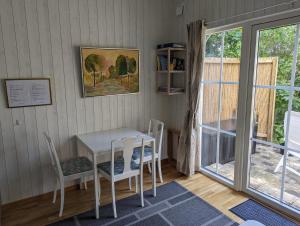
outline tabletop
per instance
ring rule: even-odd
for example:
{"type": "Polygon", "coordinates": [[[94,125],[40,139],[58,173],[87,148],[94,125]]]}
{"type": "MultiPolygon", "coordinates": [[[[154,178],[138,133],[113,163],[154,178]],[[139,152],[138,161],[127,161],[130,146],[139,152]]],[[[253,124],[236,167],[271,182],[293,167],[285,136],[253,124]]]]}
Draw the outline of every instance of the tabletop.
{"type": "Polygon", "coordinates": [[[150,142],[154,141],[154,138],[148,135],[133,129],[125,128],[117,128],[119,129],[114,129],[110,130],[93,132],[84,134],[80,134],[76,136],[79,141],[84,145],[91,151],[96,154],[100,153],[99,154],[111,151],[111,142],[114,140],[120,139],[126,137],[130,137],[139,136],[143,138],[144,138],[145,145],[146,144],[150,142]]]}

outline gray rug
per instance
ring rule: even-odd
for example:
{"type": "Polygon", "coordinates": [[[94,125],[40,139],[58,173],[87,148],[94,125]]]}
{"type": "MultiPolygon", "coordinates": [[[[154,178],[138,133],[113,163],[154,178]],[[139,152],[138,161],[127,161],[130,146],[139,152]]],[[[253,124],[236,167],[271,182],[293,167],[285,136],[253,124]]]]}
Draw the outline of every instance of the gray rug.
{"type": "Polygon", "coordinates": [[[52,224],[54,226],[69,226],[73,225],[82,226],[110,225],[117,226],[131,225],[150,226],[178,225],[191,226],[201,225],[210,226],[229,226],[238,225],[215,208],[210,205],[184,188],[176,182],[171,182],[157,188],[157,197],[152,197],[152,190],[144,191],[145,205],[144,209],[140,207],[140,199],[139,195],[134,195],[130,197],[117,201],[117,207],[118,219],[113,219],[113,213],[111,204],[100,207],[100,218],[95,220],[95,211],[93,210],[65,220],[52,224]]]}

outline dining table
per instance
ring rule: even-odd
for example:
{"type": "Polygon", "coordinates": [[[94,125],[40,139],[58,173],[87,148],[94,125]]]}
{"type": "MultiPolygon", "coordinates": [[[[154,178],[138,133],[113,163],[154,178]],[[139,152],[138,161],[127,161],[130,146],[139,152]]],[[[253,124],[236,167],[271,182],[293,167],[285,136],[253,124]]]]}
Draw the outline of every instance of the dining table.
{"type": "MultiPolygon", "coordinates": [[[[100,204],[99,189],[97,180],[99,180],[98,175],[97,164],[98,164],[97,160],[102,158],[98,156],[104,156],[112,152],[111,145],[113,141],[123,138],[132,137],[137,137],[141,140],[144,139],[144,144],[152,147],[152,182],[153,196],[156,197],[156,178],[155,155],[155,138],[142,132],[138,131],[134,129],[126,128],[117,128],[103,131],[99,131],[76,135],[78,151],[81,144],[92,156],[94,175],[95,197],[95,210],[96,218],[99,219],[99,208],[100,204]]],[[[138,141],[140,145],[141,142],[138,141]]]]}

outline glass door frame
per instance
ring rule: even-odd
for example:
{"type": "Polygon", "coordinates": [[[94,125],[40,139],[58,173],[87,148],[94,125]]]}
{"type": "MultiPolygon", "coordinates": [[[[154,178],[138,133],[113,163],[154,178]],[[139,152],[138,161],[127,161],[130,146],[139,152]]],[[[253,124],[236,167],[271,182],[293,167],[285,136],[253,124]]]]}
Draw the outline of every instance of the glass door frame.
{"type": "MultiPolygon", "coordinates": [[[[233,84],[238,85],[238,92],[237,115],[237,126],[235,135],[235,158],[234,175],[234,179],[233,181],[207,169],[201,166],[201,156],[200,159],[200,172],[232,188],[237,190],[239,184],[238,178],[240,177],[238,172],[240,164],[239,159],[240,154],[238,153],[239,145],[242,143],[237,139],[241,139],[241,136],[237,134],[240,133],[240,129],[238,128],[238,124],[240,120],[239,113],[240,96],[240,92],[243,92],[240,85],[241,77],[239,74],[239,82],[235,83],[231,82],[226,83],[222,83],[222,81],[219,81],[220,85],[223,84],[233,84]]],[[[233,29],[240,28],[242,29],[242,44],[240,62],[240,66],[242,63],[243,47],[244,37],[245,39],[244,32],[244,27],[240,25],[239,26],[232,24],[234,25],[229,25],[225,28],[221,28],[211,29],[206,31],[205,35],[212,35],[212,34],[225,32],[233,29]]],[[[223,65],[224,43],[224,37],[222,37],[222,49],[220,65],[220,77],[222,77],[223,69],[223,65]]],[[[220,112],[218,112],[218,127],[216,131],[218,133],[218,137],[217,154],[216,158],[218,158],[219,148],[219,138],[221,131],[220,132],[220,112]]],[[[202,129],[211,129],[204,125],[197,125],[198,136],[198,140],[201,140],[202,133],[202,129]]],[[[203,94],[201,93],[200,108],[199,106],[200,111],[197,117],[202,117],[202,103],[203,94]]],[[[200,81],[201,91],[203,93],[203,86],[208,83],[200,81]]],[[[224,133],[232,136],[231,132],[222,131],[224,133]]],[[[220,102],[218,108],[220,111],[220,102]]],[[[220,99],[220,93],[218,93],[220,99]]]]}
{"type": "MultiPolygon", "coordinates": [[[[240,190],[241,190],[262,201],[273,206],[278,209],[298,218],[300,217],[300,211],[297,210],[281,202],[253,189],[249,187],[250,159],[251,139],[252,129],[251,127],[253,118],[253,113],[255,89],[254,85],[256,77],[257,59],[257,54],[259,42],[259,30],[287,25],[292,24],[300,24],[300,15],[295,17],[285,18],[286,19],[271,20],[261,23],[254,24],[248,27],[250,41],[248,47],[248,51],[249,53],[245,60],[245,62],[248,57],[248,65],[243,65],[244,67],[249,69],[247,74],[247,78],[243,79],[241,83],[247,86],[246,91],[246,95],[241,96],[241,99],[245,100],[245,109],[252,109],[245,112],[244,123],[244,143],[243,149],[248,154],[244,154],[240,155],[242,163],[241,165],[242,173],[240,178],[241,186],[240,190]]],[[[243,44],[248,44],[244,42],[243,44]]]]}
{"type": "MultiPolygon", "coordinates": [[[[248,166],[250,150],[249,141],[251,129],[250,131],[252,119],[253,84],[254,79],[256,48],[257,50],[257,33],[253,32],[258,28],[280,26],[300,22],[300,9],[293,9],[293,10],[279,13],[272,15],[268,15],[239,22],[212,28],[208,27],[206,34],[210,34],[227,30],[239,27],[243,28],[242,41],[242,46],[240,62],[240,73],[239,90],[237,116],[236,140],[235,149],[235,159],[234,180],[233,184],[229,182],[222,177],[212,173],[200,167],[200,172],[238,191],[242,191],[258,200],[263,202],[273,207],[298,219],[300,219],[300,213],[291,207],[273,199],[268,196],[248,188],[248,178],[249,168],[248,166]],[[251,112],[247,110],[251,108],[251,112]]],[[[200,137],[201,127],[197,126],[198,134],[198,140],[200,137]]],[[[200,105],[202,104],[200,100],[200,105]]]]}

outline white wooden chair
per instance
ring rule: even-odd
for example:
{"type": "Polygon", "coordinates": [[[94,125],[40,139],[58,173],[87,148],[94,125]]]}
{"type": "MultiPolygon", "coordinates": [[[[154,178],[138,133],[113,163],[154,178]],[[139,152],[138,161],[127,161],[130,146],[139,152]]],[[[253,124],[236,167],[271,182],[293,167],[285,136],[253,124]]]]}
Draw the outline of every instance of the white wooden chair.
{"type": "MultiPolygon", "coordinates": [[[[138,181],[138,176],[140,176],[140,186],[141,206],[144,207],[143,188],[143,170],[144,144],[144,139],[136,137],[129,138],[123,138],[118,140],[112,141],[111,146],[111,161],[101,163],[97,165],[99,174],[99,176],[105,178],[111,182],[112,198],[113,210],[115,219],[117,216],[115,195],[115,182],[135,176],[136,181],[138,181]],[[137,162],[132,160],[132,155],[135,147],[139,147],[137,146],[141,146],[141,161],[137,162]],[[119,152],[122,151],[122,156],[116,157],[115,159],[115,152],[119,152]]],[[[137,188],[137,182],[136,184],[136,190],[137,188]]],[[[100,190],[100,184],[99,186],[99,192],[100,190]]]]}
{"type": "MultiPolygon", "coordinates": [[[[288,113],[288,112],[285,113],[284,124],[284,134],[286,135],[288,131],[288,139],[285,139],[288,148],[300,151],[300,112],[297,112],[291,111],[290,116],[290,122],[288,127],[287,117],[288,113]]],[[[289,150],[287,152],[287,157],[288,155],[292,155],[295,157],[300,159],[300,152],[297,152],[289,150]]],[[[279,168],[283,166],[284,157],[283,155],[281,159],[275,168],[274,172],[278,172],[279,168]]],[[[299,176],[300,176],[300,172],[299,172],[292,168],[286,165],[286,169],[299,176]]]]}
{"type": "MultiPolygon", "coordinates": [[[[148,131],[148,135],[149,135],[155,138],[156,149],[155,158],[156,160],[157,158],[158,166],[158,170],[159,174],[160,182],[163,183],[162,173],[161,166],[161,161],[162,141],[163,137],[164,123],[160,121],[155,119],[151,119],[149,123],[148,131]]],[[[144,151],[144,158],[143,163],[147,163],[148,169],[148,170],[151,174],[151,164],[150,166],[152,159],[152,147],[149,146],[145,146],[144,151]]],[[[140,157],[141,149],[141,147],[140,147],[135,148],[135,149],[132,157],[134,161],[139,161],[140,157]]],[[[131,178],[129,178],[129,187],[131,191],[131,178]]]]}
{"type": "Polygon", "coordinates": [[[45,132],[44,135],[47,145],[51,160],[52,165],[55,173],[56,179],[56,184],[54,190],[53,203],[55,203],[57,194],[57,190],[60,186],[61,194],[61,200],[60,207],[59,216],[62,216],[63,212],[64,204],[64,186],[65,182],[79,179],[84,180],[85,189],[87,189],[85,178],[87,176],[93,175],[93,164],[88,158],[84,157],[78,157],[74,158],[64,161],[60,161],[57,154],[54,144],[51,138],[45,132]]]}

